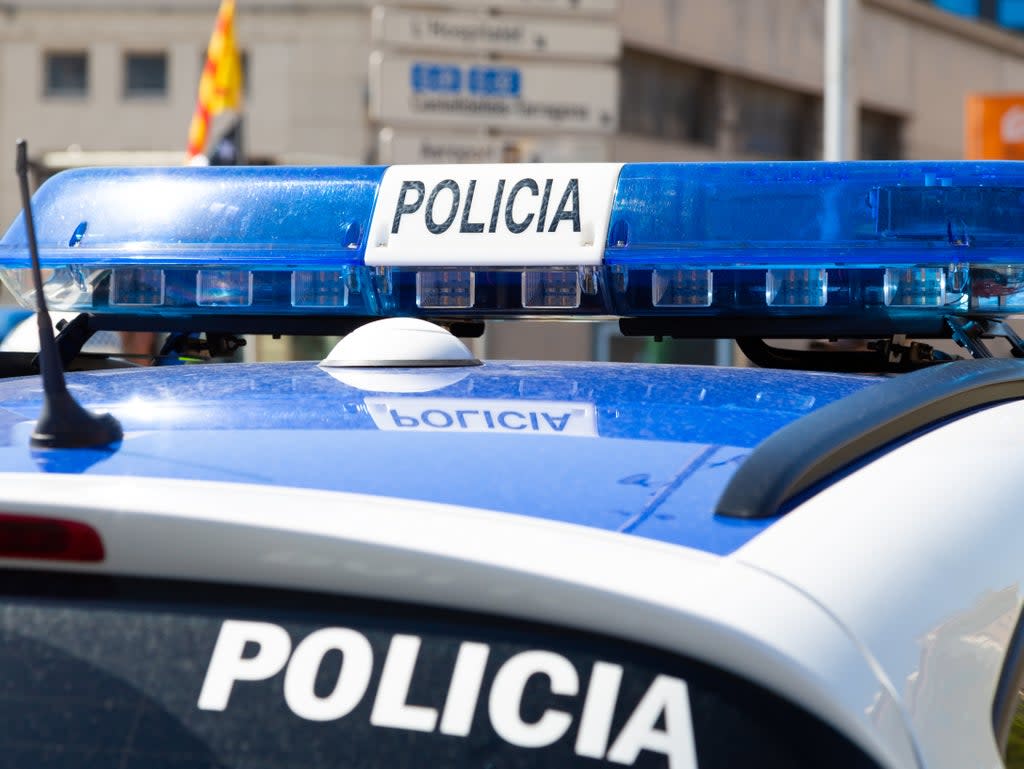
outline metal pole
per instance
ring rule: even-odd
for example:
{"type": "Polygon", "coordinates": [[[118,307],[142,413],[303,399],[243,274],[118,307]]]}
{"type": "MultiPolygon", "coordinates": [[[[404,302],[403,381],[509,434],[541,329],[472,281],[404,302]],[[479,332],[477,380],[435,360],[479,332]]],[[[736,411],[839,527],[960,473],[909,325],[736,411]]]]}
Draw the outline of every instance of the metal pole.
{"type": "Polygon", "coordinates": [[[825,0],[825,47],[824,130],[824,160],[834,161],[855,159],[857,155],[858,137],[858,107],[856,95],[856,74],[854,49],[859,0],[825,0]]]}

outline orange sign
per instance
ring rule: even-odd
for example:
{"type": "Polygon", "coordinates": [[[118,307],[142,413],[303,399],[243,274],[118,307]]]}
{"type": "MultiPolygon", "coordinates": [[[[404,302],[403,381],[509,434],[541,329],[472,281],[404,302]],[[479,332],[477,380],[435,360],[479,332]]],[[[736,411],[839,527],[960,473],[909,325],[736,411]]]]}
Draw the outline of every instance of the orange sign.
{"type": "Polygon", "coordinates": [[[970,159],[999,159],[1024,160],[1024,93],[1010,94],[973,94],[966,97],[965,158],[970,159]]]}

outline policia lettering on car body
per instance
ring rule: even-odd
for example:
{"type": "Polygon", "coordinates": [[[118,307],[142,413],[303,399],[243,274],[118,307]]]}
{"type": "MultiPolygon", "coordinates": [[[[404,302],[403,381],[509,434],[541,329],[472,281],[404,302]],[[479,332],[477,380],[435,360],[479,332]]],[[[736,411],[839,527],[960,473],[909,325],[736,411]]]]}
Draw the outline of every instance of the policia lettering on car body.
{"type": "Polygon", "coordinates": [[[295,645],[285,627],[267,622],[225,620],[221,626],[196,705],[203,711],[226,711],[236,682],[264,682],[284,671],[283,690],[285,702],[293,714],[308,721],[327,722],[347,718],[367,696],[372,697],[371,726],[468,738],[482,720],[475,717],[479,705],[485,709],[491,729],[506,743],[521,748],[544,748],[564,738],[573,726],[574,715],[549,705],[533,721],[523,718],[524,694],[544,679],[551,695],[583,699],[572,752],[579,756],[632,766],[643,750],[662,755],[671,769],[693,769],[697,766],[687,685],[681,678],[657,674],[617,734],[612,734],[613,717],[624,675],[624,666],[604,661],[594,662],[586,691],[581,691],[581,676],[575,665],[563,655],[540,649],[523,650],[503,660],[486,692],[484,672],[493,649],[488,643],[461,641],[444,697],[427,706],[408,703],[412,679],[424,651],[421,636],[400,634],[391,635],[375,693],[370,691],[374,658],[373,646],[365,634],[351,628],[328,627],[315,630],[295,645]],[[315,685],[326,655],[341,652],[340,670],[330,692],[319,691],[315,685]]]}

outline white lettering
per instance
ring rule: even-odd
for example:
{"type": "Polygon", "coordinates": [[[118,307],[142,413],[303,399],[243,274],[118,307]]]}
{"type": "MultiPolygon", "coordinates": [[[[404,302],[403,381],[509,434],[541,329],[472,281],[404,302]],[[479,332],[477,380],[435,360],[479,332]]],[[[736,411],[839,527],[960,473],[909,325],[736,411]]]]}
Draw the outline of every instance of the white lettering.
{"type": "Polygon", "coordinates": [[[607,756],[608,761],[632,766],[643,749],[667,755],[669,769],[696,769],[697,764],[687,686],[685,682],[677,678],[659,675],[653,682],[619,734],[607,756]],[[656,724],[664,714],[665,730],[656,729],[656,724]]]}
{"type": "Polygon", "coordinates": [[[407,729],[424,732],[433,732],[439,715],[434,708],[406,704],[421,642],[420,637],[409,635],[395,635],[392,639],[385,661],[370,721],[372,725],[407,729]]]}
{"type": "Polygon", "coordinates": [[[578,675],[573,665],[560,655],[545,651],[527,651],[515,655],[505,662],[496,675],[489,697],[489,711],[491,723],[496,733],[508,742],[521,747],[537,748],[552,744],[562,737],[572,724],[572,716],[562,711],[547,709],[535,723],[527,723],[522,720],[521,709],[523,694],[528,681],[533,675],[544,675],[549,678],[551,692],[559,695],[574,696],[578,693],[579,685],[578,675]]]}
{"type": "Polygon", "coordinates": [[[348,628],[325,628],[312,633],[296,647],[284,679],[284,696],[289,707],[297,716],[314,721],[326,721],[340,718],[351,712],[363,698],[371,677],[373,658],[371,644],[362,634],[348,628]],[[326,654],[333,650],[341,651],[343,657],[337,681],[332,691],[324,697],[317,696],[314,688],[318,672],[326,654]]]}
{"type": "Polygon", "coordinates": [[[446,700],[439,730],[444,734],[465,737],[469,735],[481,688],[486,665],[490,650],[489,645],[464,641],[460,646],[446,700]]]}
{"type": "Polygon", "coordinates": [[[210,661],[198,701],[199,710],[223,711],[227,706],[235,681],[254,681],[270,679],[284,668],[291,650],[291,640],[287,632],[279,626],[272,623],[226,620],[222,624],[210,661]],[[259,648],[253,657],[243,657],[247,643],[257,644],[259,648]]]}
{"type": "Polygon", "coordinates": [[[576,740],[575,751],[578,755],[599,759],[604,758],[612,725],[613,717],[624,669],[619,665],[599,661],[594,664],[589,682],[576,740]]]}
{"type": "MultiPolygon", "coordinates": [[[[295,716],[320,723],[347,717],[366,699],[373,673],[373,648],[367,636],[349,628],[329,627],[312,632],[293,649],[288,632],[277,624],[226,619],[221,625],[198,700],[200,710],[223,711],[227,708],[235,681],[265,681],[284,671],[284,700],[295,716]],[[320,697],[315,688],[327,655],[340,652],[340,666],[331,690],[320,697]]],[[[596,660],[591,670],[573,746],[578,756],[632,766],[644,750],[665,756],[669,769],[697,769],[697,761],[690,703],[686,681],[666,675],[657,675],[613,741],[613,721],[625,671],[619,664],[596,660]]],[[[442,708],[408,703],[423,644],[421,636],[400,634],[392,636],[385,656],[369,720],[372,726],[462,737],[470,736],[482,694],[491,648],[487,644],[469,641],[460,643],[442,708]]],[[[581,680],[573,663],[562,655],[542,650],[527,650],[510,657],[498,668],[486,702],[493,732],[513,746],[538,749],[556,743],[568,733],[574,723],[572,713],[546,706],[552,696],[579,697],[581,680]]],[[[423,665],[433,658],[427,653],[423,665]]]]}

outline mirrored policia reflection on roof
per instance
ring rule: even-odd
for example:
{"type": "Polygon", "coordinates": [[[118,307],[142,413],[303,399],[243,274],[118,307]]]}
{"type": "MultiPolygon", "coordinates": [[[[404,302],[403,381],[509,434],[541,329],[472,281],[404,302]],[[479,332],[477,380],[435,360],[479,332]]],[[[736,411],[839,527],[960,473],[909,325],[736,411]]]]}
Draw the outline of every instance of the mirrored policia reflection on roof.
{"type": "Polygon", "coordinates": [[[27,450],[28,419],[39,409],[39,390],[14,381],[0,382],[0,405],[10,416],[0,454],[8,469],[150,476],[270,484],[391,496],[523,514],[635,534],[721,553],[732,551],[768,524],[720,520],[712,512],[719,495],[745,454],[782,425],[873,383],[872,379],[762,371],[634,365],[496,363],[459,369],[324,370],[312,363],[174,367],[107,373],[83,373],[75,378],[76,393],[85,402],[115,412],[127,434],[117,452],[50,452],[41,467],[27,450]],[[282,447],[302,445],[300,453],[282,447]]]}

